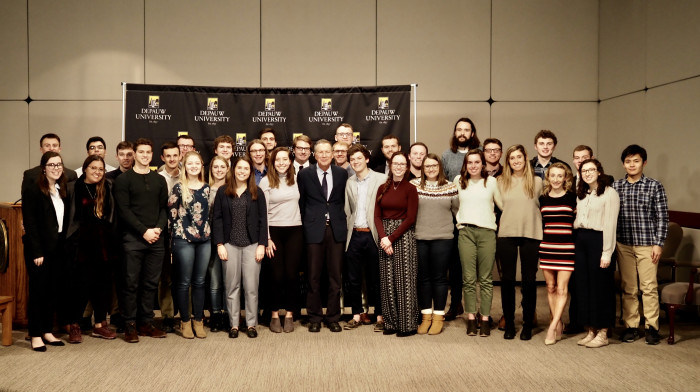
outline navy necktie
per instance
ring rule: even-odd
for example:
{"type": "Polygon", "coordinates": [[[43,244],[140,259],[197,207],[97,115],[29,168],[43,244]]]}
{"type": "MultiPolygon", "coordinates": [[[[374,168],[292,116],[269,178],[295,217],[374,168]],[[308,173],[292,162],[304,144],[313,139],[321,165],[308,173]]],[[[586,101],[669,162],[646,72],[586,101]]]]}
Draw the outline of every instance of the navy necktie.
{"type": "Polygon", "coordinates": [[[328,173],[324,171],[323,174],[322,184],[321,185],[323,194],[325,199],[328,200],[328,190],[327,175],[328,173]]]}

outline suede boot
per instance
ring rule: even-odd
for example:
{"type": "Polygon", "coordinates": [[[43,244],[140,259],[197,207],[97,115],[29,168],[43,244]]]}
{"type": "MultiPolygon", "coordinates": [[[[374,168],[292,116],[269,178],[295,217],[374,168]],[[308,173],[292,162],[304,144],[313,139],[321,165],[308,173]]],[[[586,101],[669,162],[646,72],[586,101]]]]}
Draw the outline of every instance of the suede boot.
{"type": "Polygon", "coordinates": [[[432,317],[432,323],[428,332],[429,335],[436,335],[441,333],[443,329],[444,319],[445,321],[445,316],[443,315],[438,315],[434,314],[432,317]]]}
{"type": "Polygon", "coordinates": [[[417,331],[418,334],[424,334],[428,333],[429,329],[430,329],[433,316],[432,313],[430,314],[422,314],[422,321],[420,325],[418,326],[417,331]]]}
{"type": "Polygon", "coordinates": [[[187,339],[193,339],[194,337],[193,331],[192,329],[192,325],[191,321],[181,321],[181,328],[182,336],[187,339]]]}
{"type": "Polygon", "coordinates": [[[193,326],[194,332],[197,338],[206,338],[207,335],[204,328],[203,322],[202,320],[198,321],[197,320],[193,320],[193,326]]]}

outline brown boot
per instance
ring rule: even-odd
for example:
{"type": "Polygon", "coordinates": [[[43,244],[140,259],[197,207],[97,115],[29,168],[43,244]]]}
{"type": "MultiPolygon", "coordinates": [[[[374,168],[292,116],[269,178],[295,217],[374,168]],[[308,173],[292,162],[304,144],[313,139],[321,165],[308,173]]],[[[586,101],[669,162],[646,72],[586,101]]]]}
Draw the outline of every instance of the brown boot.
{"type": "Polygon", "coordinates": [[[432,323],[428,332],[429,335],[436,335],[441,333],[442,332],[445,316],[443,315],[439,315],[433,314],[432,321],[432,323]]]}
{"type": "Polygon", "coordinates": [[[206,338],[207,335],[202,320],[198,321],[197,320],[193,320],[193,326],[194,332],[197,338],[206,338]]]}
{"type": "Polygon", "coordinates": [[[430,314],[422,314],[422,321],[420,325],[418,326],[417,331],[418,334],[426,334],[430,328],[433,316],[431,312],[430,314]]]}
{"type": "Polygon", "coordinates": [[[192,325],[191,321],[181,321],[181,328],[182,336],[187,339],[194,339],[194,333],[193,335],[192,325]]]}

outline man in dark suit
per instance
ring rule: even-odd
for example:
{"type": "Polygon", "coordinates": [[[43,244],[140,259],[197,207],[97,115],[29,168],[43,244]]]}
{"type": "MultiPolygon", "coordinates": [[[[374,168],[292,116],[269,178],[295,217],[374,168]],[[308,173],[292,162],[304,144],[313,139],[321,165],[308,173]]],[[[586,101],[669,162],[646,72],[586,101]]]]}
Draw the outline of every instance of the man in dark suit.
{"type": "Polygon", "coordinates": [[[314,152],[317,163],[299,172],[298,181],[300,196],[299,202],[308,253],[308,277],[309,289],[307,297],[307,308],[310,323],[309,332],[319,332],[323,318],[320,288],[321,273],[325,265],[328,275],[327,311],[325,319],[329,329],[333,332],[342,332],[339,324],[340,314],[340,298],[342,265],[344,246],[347,236],[346,216],[344,210],[345,189],[348,176],[346,170],[331,164],[333,156],[331,143],[323,138],[315,143],[314,152]]]}
{"type": "MultiPolygon", "coordinates": [[[[61,144],[60,137],[54,133],[46,133],[40,139],[40,156],[43,156],[44,152],[53,151],[59,153],[61,152],[61,144]]],[[[24,171],[21,189],[24,191],[27,185],[36,183],[42,170],[41,166],[39,165],[25,171],[24,171]]],[[[64,174],[68,182],[76,181],[77,177],[76,172],[70,169],[64,167],[64,174]]]]}

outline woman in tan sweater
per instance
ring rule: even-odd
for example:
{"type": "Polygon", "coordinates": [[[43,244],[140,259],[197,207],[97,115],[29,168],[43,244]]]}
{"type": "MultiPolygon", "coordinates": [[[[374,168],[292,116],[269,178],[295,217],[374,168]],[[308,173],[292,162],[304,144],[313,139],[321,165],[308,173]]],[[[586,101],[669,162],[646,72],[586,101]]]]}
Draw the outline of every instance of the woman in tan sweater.
{"type": "Polygon", "coordinates": [[[508,148],[505,155],[507,163],[502,174],[498,179],[498,186],[502,197],[503,211],[500,221],[497,244],[497,253],[502,265],[502,289],[501,294],[504,317],[506,322],[504,339],[513,339],[515,335],[515,277],[519,252],[521,263],[523,319],[523,328],[520,335],[521,340],[531,340],[536,301],[536,277],[539,245],[542,238],[542,221],[539,205],[539,196],[542,192],[543,185],[541,179],[535,175],[532,167],[528,161],[527,153],[522,145],[515,145],[508,148]]]}

